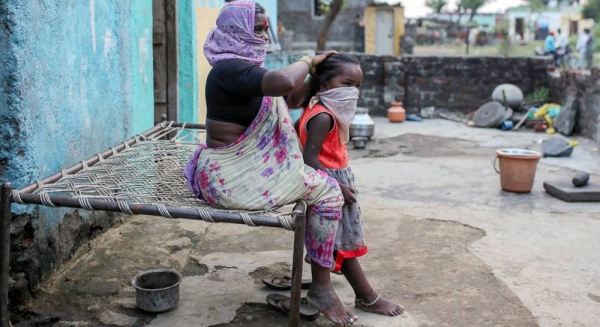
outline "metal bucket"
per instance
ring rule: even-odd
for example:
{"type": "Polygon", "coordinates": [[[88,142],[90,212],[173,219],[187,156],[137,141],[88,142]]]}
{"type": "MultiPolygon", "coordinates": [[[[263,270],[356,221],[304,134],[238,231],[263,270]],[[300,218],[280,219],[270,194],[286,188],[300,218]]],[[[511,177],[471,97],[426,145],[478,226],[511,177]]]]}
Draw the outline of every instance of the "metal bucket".
{"type": "Polygon", "coordinates": [[[359,137],[370,139],[374,134],[375,123],[371,118],[368,113],[368,108],[358,107],[349,128],[349,135],[350,139],[353,139],[359,137]]]}
{"type": "Polygon", "coordinates": [[[132,279],[132,284],[136,291],[136,306],[143,311],[155,313],[163,312],[175,308],[179,301],[179,285],[183,277],[179,272],[171,269],[156,269],[143,272],[139,274],[132,279]]]}

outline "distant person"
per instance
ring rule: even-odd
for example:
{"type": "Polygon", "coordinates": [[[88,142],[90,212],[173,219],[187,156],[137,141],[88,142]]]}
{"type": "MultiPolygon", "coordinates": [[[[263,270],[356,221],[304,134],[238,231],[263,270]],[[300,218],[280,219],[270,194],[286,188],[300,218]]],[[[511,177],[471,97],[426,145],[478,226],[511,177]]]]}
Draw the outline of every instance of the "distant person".
{"type": "Polygon", "coordinates": [[[555,66],[557,63],[556,46],[555,42],[554,31],[550,31],[546,37],[545,40],[545,51],[547,55],[552,55],[554,60],[555,66]]]}
{"type": "Polygon", "coordinates": [[[557,30],[558,34],[558,47],[567,50],[569,46],[569,39],[566,33],[563,33],[561,29],[559,29],[557,30]]]}
{"type": "Polygon", "coordinates": [[[584,29],[584,33],[580,35],[576,48],[579,52],[580,58],[580,69],[591,69],[593,60],[593,38],[590,29],[584,29]]]}

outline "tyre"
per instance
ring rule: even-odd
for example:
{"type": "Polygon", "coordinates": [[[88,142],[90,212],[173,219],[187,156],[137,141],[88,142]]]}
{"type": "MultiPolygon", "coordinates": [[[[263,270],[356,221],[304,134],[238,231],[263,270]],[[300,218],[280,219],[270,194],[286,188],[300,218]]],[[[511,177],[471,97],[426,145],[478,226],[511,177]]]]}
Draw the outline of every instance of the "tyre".
{"type": "Polygon", "coordinates": [[[579,63],[578,59],[573,55],[571,55],[573,54],[569,55],[565,58],[564,59],[566,68],[576,70],[574,69],[578,69],[579,63]]]}

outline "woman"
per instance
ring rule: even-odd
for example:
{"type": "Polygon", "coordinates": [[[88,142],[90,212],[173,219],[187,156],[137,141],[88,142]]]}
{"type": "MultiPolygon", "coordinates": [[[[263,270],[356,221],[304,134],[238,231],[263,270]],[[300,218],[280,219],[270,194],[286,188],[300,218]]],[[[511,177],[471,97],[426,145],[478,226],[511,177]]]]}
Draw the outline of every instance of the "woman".
{"type": "Polygon", "coordinates": [[[256,210],[270,209],[304,199],[309,205],[306,236],[307,253],[311,256],[313,281],[309,292],[313,305],[329,319],[335,323],[345,325],[353,323],[357,318],[345,309],[336,294],[329,278],[329,273],[333,263],[333,247],[344,201],[338,183],[324,172],[317,171],[304,164],[298,138],[294,130],[285,101],[294,107],[298,107],[305,92],[304,78],[333,51],[313,57],[303,57],[298,61],[282,69],[269,71],[262,67],[266,52],[268,22],[263,8],[249,0],[240,0],[226,4],[219,13],[216,26],[207,37],[204,47],[204,53],[213,68],[207,77],[206,92],[207,113],[206,128],[206,143],[200,146],[183,172],[189,186],[197,195],[213,205],[229,209],[256,210]]]}

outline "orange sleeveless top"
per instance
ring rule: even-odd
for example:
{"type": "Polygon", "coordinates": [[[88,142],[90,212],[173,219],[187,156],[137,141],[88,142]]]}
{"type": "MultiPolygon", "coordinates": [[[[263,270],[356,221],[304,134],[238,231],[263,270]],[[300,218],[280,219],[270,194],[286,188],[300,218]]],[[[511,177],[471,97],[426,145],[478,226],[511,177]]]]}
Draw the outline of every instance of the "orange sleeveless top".
{"type": "MultiPolygon", "coordinates": [[[[319,151],[318,159],[325,168],[332,169],[337,169],[346,168],[348,165],[347,147],[341,143],[338,130],[338,125],[335,119],[333,119],[334,123],[333,127],[326,136],[320,152],[319,151]]],[[[309,120],[318,114],[322,113],[326,113],[333,118],[332,114],[325,106],[318,104],[310,108],[307,105],[299,119],[299,129],[298,134],[303,149],[305,146],[308,134],[307,127],[309,120]]]]}

